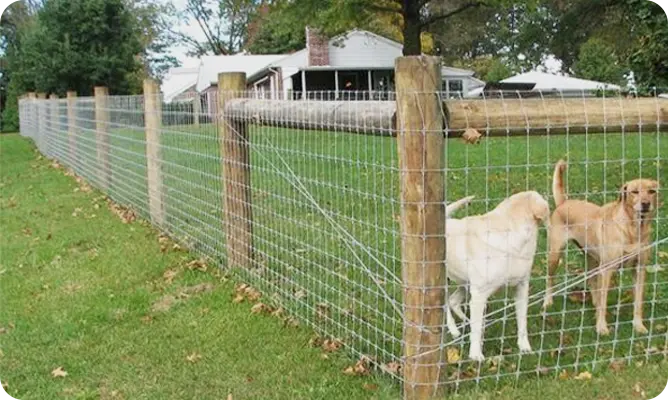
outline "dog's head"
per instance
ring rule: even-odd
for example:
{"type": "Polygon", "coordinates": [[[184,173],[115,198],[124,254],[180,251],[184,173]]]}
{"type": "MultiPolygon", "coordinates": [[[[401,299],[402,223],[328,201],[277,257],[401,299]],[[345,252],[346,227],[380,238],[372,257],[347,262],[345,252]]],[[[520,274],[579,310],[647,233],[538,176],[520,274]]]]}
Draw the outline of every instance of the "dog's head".
{"type": "Polygon", "coordinates": [[[536,192],[530,192],[531,194],[529,197],[529,208],[536,222],[542,223],[545,225],[547,224],[550,216],[550,211],[549,204],[545,198],[536,192]]]}
{"type": "Polygon", "coordinates": [[[629,214],[644,218],[651,215],[656,211],[658,204],[658,196],[659,184],[657,181],[648,179],[636,179],[625,183],[621,190],[619,200],[623,205],[629,214]]]}

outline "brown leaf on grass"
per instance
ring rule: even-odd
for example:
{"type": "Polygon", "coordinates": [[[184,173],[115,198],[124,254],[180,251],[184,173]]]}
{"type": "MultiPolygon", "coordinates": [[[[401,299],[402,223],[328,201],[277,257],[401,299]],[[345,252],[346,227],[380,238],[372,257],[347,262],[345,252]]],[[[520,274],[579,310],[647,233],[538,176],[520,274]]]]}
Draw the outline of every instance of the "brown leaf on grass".
{"type": "Polygon", "coordinates": [[[331,314],[329,305],[325,303],[320,303],[315,306],[316,311],[316,317],[319,319],[324,319],[330,316],[331,314]]]}
{"type": "Polygon", "coordinates": [[[400,363],[396,362],[391,362],[389,363],[380,365],[381,370],[394,375],[400,375],[401,373],[401,369],[402,367],[400,363]]]}
{"type": "Polygon", "coordinates": [[[178,301],[175,296],[169,295],[165,295],[152,304],[151,310],[154,312],[166,312],[170,310],[178,301]]]}
{"type": "Polygon", "coordinates": [[[22,231],[24,235],[28,237],[32,236],[32,230],[28,227],[27,227],[22,230],[22,231]]]}
{"type": "Polygon", "coordinates": [[[591,297],[590,292],[589,292],[585,290],[577,290],[569,293],[568,296],[569,301],[570,301],[577,304],[584,304],[588,302],[591,297]]]}
{"type": "Polygon", "coordinates": [[[609,368],[613,371],[617,373],[622,371],[625,368],[626,364],[623,360],[613,360],[610,364],[609,368]]]}
{"type": "Polygon", "coordinates": [[[286,326],[291,327],[298,327],[300,323],[299,324],[299,320],[293,317],[289,316],[284,321],[286,326]]]}
{"type": "Polygon", "coordinates": [[[375,391],[378,389],[378,385],[377,384],[365,383],[363,386],[364,389],[368,391],[375,391]]]}
{"type": "Polygon", "coordinates": [[[133,210],[126,207],[120,205],[108,199],[107,201],[108,207],[111,211],[119,217],[124,224],[128,224],[133,222],[137,219],[136,215],[133,210]]]}
{"type": "Polygon", "coordinates": [[[450,347],[446,348],[446,359],[449,364],[453,364],[459,362],[461,359],[460,353],[458,348],[454,347],[450,347]]]}
{"type": "Polygon", "coordinates": [[[233,298],[233,303],[237,304],[242,303],[245,299],[246,298],[242,295],[236,295],[234,299],[233,298]]]}
{"type": "Polygon", "coordinates": [[[149,315],[146,315],[141,318],[141,322],[144,324],[151,324],[153,320],[153,317],[149,315]]]}
{"type": "Polygon", "coordinates": [[[249,301],[254,302],[258,300],[262,297],[262,294],[257,290],[251,287],[248,287],[245,292],[245,295],[249,301]]]}
{"type": "Polygon", "coordinates": [[[299,300],[305,298],[306,296],[306,292],[303,290],[297,290],[299,291],[295,292],[295,298],[299,300]]]}
{"type": "Polygon", "coordinates": [[[339,350],[343,347],[343,343],[340,340],[336,339],[325,339],[322,344],[322,347],[325,352],[329,352],[329,353],[338,351],[339,350]]]}
{"type": "Polygon", "coordinates": [[[658,333],[662,333],[666,331],[666,326],[662,324],[657,324],[654,328],[654,330],[658,333]]]}
{"type": "Polygon", "coordinates": [[[312,347],[321,347],[324,341],[324,340],[321,336],[317,335],[314,335],[309,341],[309,345],[312,347]]]}
{"type": "Polygon", "coordinates": [[[178,270],[174,269],[168,269],[170,270],[166,270],[163,274],[163,278],[166,284],[172,284],[174,279],[178,274],[178,270]]]}
{"type": "Polygon", "coordinates": [[[646,393],[639,383],[638,382],[634,385],[633,389],[633,393],[635,397],[646,398],[646,393]]]}
{"type": "Polygon", "coordinates": [[[272,312],[273,308],[263,303],[256,303],[251,309],[251,313],[256,314],[268,314],[272,312]]]}
{"type": "Polygon", "coordinates": [[[283,317],[284,313],[285,315],[285,310],[281,307],[279,307],[271,312],[271,315],[275,317],[283,317]]]}
{"type": "Polygon", "coordinates": [[[65,377],[69,374],[62,368],[64,367],[59,367],[51,371],[51,373],[52,377],[57,378],[61,377],[65,377]]]}
{"type": "Polygon", "coordinates": [[[573,379],[578,380],[591,380],[592,378],[592,374],[588,371],[584,371],[580,373],[573,379]]]}
{"type": "Polygon", "coordinates": [[[191,363],[195,363],[202,359],[202,355],[196,352],[193,352],[193,353],[187,356],[186,359],[187,361],[191,363]]]}
{"type": "Polygon", "coordinates": [[[560,380],[567,380],[569,377],[570,376],[568,370],[562,370],[559,374],[559,376],[558,376],[560,380]]]}
{"type": "Polygon", "coordinates": [[[190,271],[195,270],[203,272],[207,272],[208,268],[207,264],[206,259],[202,258],[201,259],[193,260],[189,262],[186,266],[190,271]]]}
{"type": "Polygon", "coordinates": [[[213,283],[203,283],[196,285],[182,288],[179,294],[180,297],[188,297],[192,295],[213,291],[214,287],[213,283]]]}
{"type": "Polygon", "coordinates": [[[343,374],[351,376],[365,376],[371,374],[368,365],[368,361],[366,358],[362,358],[354,366],[350,366],[344,369],[343,374]]]}

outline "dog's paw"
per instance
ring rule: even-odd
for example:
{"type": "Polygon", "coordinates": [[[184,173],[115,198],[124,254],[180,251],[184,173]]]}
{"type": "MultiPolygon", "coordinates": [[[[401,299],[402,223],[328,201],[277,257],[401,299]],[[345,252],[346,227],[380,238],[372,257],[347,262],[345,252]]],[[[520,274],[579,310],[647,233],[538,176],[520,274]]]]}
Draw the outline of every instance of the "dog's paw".
{"type": "Polygon", "coordinates": [[[649,333],[649,331],[646,327],[642,321],[638,321],[633,323],[634,329],[637,334],[645,335],[649,333]]]}
{"type": "Polygon", "coordinates": [[[533,351],[529,342],[527,341],[519,341],[518,344],[519,349],[521,354],[526,354],[533,353],[533,351]]]}
{"type": "Polygon", "coordinates": [[[606,336],[610,335],[610,330],[607,325],[608,324],[598,324],[596,328],[597,333],[601,336],[606,336]]]}
{"type": "Polygon", "coordinates": [[[480,362],[484,362],[485,358],[483,354],[481,352],[477,352],[477,351],[475,352],[470,352],[469,354],[469,358],[473,361],[480,362]]]}

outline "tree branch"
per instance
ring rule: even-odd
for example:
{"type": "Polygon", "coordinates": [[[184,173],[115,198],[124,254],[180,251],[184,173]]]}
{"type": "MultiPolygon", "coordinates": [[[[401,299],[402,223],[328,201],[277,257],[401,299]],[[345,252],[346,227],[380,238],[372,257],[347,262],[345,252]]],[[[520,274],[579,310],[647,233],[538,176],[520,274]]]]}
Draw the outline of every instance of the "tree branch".
{"type": "Polygon", "coordinates": [[[466,10],[480,7],[484,5],[482,2],[477,1],[473,1],[465,4],[458,8],[445,14],[435,15],[431,17],[424,21],[420,24],[420,28],[424,28],[436,22],[444,20],[466,11],[466,10]]]}

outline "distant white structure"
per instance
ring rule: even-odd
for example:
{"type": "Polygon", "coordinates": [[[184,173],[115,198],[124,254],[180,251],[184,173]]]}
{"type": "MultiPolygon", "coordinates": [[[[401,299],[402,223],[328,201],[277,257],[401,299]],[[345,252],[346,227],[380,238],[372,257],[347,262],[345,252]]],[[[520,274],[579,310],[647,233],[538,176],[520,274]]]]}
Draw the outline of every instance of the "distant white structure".
{"type": "Polygon", "coordinates": [[[163,79],[161,87],[163,98],[166,103],[170,103],[173,101],[183,101],[192,98],[196,92],[195,87],[198,79],[199,67],[179,67],[170,69],[163,79]]]}
{"type": "Polygon", "coordinates": [[[581,91],[610,90],[619,90],[623,89],[619,85],[559,75],[536,71],[532,71],[514,76],[500,81],[503,83],[535,83],[533,91],[555,91],[568,92],[581,91]]]}

